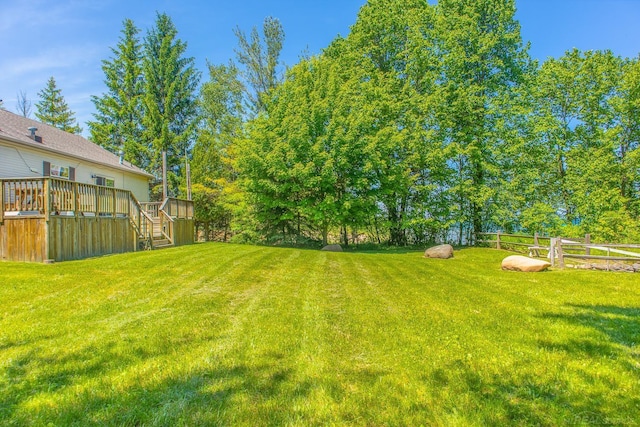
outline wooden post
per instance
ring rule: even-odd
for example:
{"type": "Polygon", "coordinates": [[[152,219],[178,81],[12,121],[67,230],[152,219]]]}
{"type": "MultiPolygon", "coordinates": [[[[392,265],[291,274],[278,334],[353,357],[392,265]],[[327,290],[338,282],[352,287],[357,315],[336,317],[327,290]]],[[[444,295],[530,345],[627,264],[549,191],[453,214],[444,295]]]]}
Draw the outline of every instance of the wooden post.
{"type": "Polygon", "coordinates": [[[166,151],[162,151],[162,156],[162,201],[166,200],[168,192],[167,185],[167,162],[166,151]]]}
{"type": "Polygon", "coordinates": [[[532,251],[532,255],[536,256],[534,257],[538,257],[540,256],[539,251],[537,248],[539,247],[539,237],[538,232],[535,232],[534,235],[534,245],[535,249],[532,251]]]}
{"type": "Polygon", "coordinates": [[[77,182],[73,182],[72,184],[73,192],[73,203],[74,215],[76,218],[80,216],[79,210],[78,195],[78,186],[77,182]]]}
{"type": "Polygon", "coordinates": [[[96,218],[99,216],[100,204],[100,199],[99,195],[100,191],[100,187],[94,187],[95,197],[95,216],[96,218]]]}
{"type": "Polygon", "coordinates": [[[44,199],[45,219],[47,223],[49,222],[51,209],[52,208],[51,203],[51,190],[50,179],[48,178],[44,178],[44,199]]]}
{"type": "Polygon", "coordinates": [[[496,244],[496,248],[499,250],[501,250],[501,244],[500,237],[501,231],[498,231],[497,233],[496,244]]]}
{"type": "Polygon", "coordinates": [[[112,210],[112,217],[115,218],[116,218],[117,214],[117,193],[115,188],[113,188],[111,189],[112,193],[112,199],[113,203],[112,210]]]}
{"type": "Polygon", "coordinates": [[[191,177],[190,164],[187,157],[186,164],[186,170],[187,196],[187,200],[192,200],[192,190],[191,177]]]}
{"type": "Polygon", "coordinates": [[[4,183],[1,179],[0,182],[0,223],[4,222],[3,221],[4,213],[4,183]]]}
{"type": "Polygon", "coordinates": [[[557,243],[558,257],[559,268],[564,269],[564,256],[562,246],[562,238],[560,237],[556,239],[557,243]]]}
{"type": "Polygon", "coordinates": [[[591,254],[589,244],[590,246],[591,240],[591,236],[590,234],[586,234],[585,237],[585,253],[586,255],[590,255],[591,254]]]}
{"type": "Polygon", "coordinates": [[[555,255],[556,239],[554,238],[550,238],[550,253],[549,251],[550,257],[550,261],[552,266],[555,267],[555,255]]]}

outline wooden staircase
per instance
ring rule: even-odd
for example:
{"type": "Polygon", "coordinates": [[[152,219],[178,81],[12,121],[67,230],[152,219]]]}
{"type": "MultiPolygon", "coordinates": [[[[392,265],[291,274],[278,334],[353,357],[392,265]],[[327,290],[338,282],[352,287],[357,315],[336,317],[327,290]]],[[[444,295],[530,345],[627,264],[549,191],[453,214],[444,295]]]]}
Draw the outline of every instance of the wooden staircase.
{"type": "Polygon", "coordinates": [[[151,246],[152,249],[158,249],[170,247],[173,247],[174,245],[168,237],[168,232],[166,228],[166,224],[162,222],[161,218],[158,216],[156,217],[152,217],[153,223],[153,228],[151,246]]]}
{"type": "Polygon", "coordinates": [[[130,194],[129,217],[133,228],[138,238],[138,250],[145,250],[156,249],[193,243],[193,227],[194,209],[192,201],[173,198],[167,198],[162,202],[146,202],[140,203],[130,194]]]}
{"type": "Polygon", "coordinates": [[[132,215],[131,216],[131,222],[138,236],[138,250],[150,250],[171,247],[175,246],[174,241],[174,220],[165,210],[168,199],[163,203],[155,202],[150,202],[140,203],[131,194],[130,199],[132,215]]]}

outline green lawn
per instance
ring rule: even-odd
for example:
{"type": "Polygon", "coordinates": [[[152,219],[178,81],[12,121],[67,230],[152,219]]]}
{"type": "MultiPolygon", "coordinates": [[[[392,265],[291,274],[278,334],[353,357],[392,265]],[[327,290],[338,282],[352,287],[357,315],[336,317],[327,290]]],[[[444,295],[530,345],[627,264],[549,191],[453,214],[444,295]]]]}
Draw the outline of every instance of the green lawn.
{"type": "Polygon", "coordinates": [[[640,424],[640,275],[568,270],[529,274],[500,271],[500,260],[509,253],[488,249],[460,249],[453,260],[426,260],[420,252],[341,253],[203,243],[195,246],[50,265],[0,263],[0,425],[370,425],[479,425],[640,424]]]}

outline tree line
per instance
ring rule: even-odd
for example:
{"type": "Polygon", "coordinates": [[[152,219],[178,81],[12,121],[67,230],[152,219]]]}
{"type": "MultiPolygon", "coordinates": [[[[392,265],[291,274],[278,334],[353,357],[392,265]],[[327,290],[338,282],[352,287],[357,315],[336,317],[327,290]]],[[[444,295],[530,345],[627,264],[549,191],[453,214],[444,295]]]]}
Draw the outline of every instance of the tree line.
{"type": "Polygon", "coordinates": [[[174,192],[185,194],[183,158],[191,159],[197,219],[220,238],[247,241],[302,243],[308,241],[372,242],[402,245],[441,241],[471,243],[478,232],[498,230],[569,236],[591,233],[596,240],[640,240],[640,64],[637,58],[621,58],[608,51],[569,51],[559,59],[550,58],[540,64],[530,58],[515,16],[516,0],[439,0],[435,6],[423,0],[370,0],[360,11],[348,37],[338,37],[319,55],[304,58],[284,71],[279,59],[285,32],[277,19],[267,18],[260,32],[254,28],[248,35],[237,28],[236,62],[208,65],[208,80],[199,86],[199,76],[168,16],[161,14],[141,44],[137,27],[127,20],[112,58],[103,62],[108,92],[94,99],[97,112],[89,126],[93,140],[113,150],[123,146],[127,160],[157,173],[159,151],[169,151],[174,192]]]}

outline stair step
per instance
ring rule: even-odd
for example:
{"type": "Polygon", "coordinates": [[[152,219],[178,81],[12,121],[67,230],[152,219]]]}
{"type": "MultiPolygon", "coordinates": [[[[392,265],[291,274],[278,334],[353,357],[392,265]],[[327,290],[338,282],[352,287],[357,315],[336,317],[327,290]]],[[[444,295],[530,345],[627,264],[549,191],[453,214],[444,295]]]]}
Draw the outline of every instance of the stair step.
{"type": "Polygon", "coordinates": [[[175,246],[167,239],[154,239],[152,243],[153,249],[167,247],[175,246]]]}

